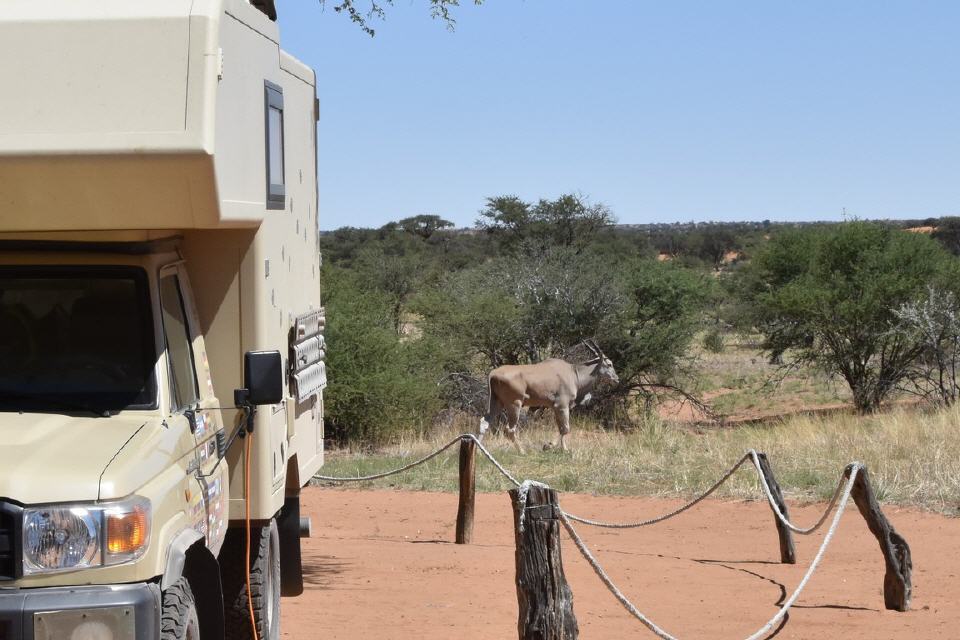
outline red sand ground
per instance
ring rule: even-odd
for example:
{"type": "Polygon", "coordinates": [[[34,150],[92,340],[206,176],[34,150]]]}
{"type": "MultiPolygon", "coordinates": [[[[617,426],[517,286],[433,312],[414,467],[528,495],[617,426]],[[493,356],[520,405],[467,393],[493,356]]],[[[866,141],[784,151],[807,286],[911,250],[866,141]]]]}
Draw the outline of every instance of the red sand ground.
{"type": "MultiPolygon", "coordinates": [[[[507,493],[478,495],[473,545],[452,545],[457,499],[456,494],[307,488],[303,495],[304,514],[313,518],[313,538],[304,541],[305,594],[283,601],[282,636],[294,639],[508,639],[517,637],[512,518],[507,493]]],[[[647,528],[620,531],[578,526],[581,534],[614,579],[639,608],[669,632],[681,638],[744,638],[765,623],[799,582],[824,534],[797,538],[798,565],[779,565],[778,543],[771,512],[764,502],[708,501],[673,520],[647,528]]],[[[960,638],[960,520],[906,509],[886,508],[887,515],[911,545],[914,563],[912,611],[904,613],[883,610],[882,588],[884,564],[877,544],[851,501],[826,557],[776,637],[780,640],[822,638],[865,639],[960,638]]],[[[629,637],[656,638],[623,610],[589,568],[564,532],[562,553],[583,640],[629,637]]],[[[680,502],[653,499],[603,497],[563,494],[561,505],[580,516],[620,520],[642,519],[667,511],[680,502]]],[[[792,518],[801,525],[814,521],[823,505],[791,509],[792,518]]]]}

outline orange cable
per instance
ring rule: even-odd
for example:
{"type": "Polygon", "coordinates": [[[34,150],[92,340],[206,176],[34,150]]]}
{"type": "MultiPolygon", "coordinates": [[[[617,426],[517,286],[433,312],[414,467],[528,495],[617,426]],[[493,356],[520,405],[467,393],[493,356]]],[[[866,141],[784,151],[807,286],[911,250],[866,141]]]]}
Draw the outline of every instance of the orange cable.
{"type": "Polygon", "coordinates": [[[244,471],[245,493],[245,519],[246,541],[246,554],[245,569],[247,597],[253,640],[258,640],[258,636],[255,616],[252,601],[252,596],[250,582],[251,525],[250,510],[250,470],[251,448],[253,433],[250,431],[245,439],[245,467],[244,471]]]}

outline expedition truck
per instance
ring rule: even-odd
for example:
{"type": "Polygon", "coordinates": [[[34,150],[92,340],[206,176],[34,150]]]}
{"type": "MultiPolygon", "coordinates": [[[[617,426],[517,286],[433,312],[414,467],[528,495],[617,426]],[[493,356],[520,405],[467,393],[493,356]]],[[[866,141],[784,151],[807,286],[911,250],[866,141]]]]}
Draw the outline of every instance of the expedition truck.
{"type": "Polygon", "coordinates": [[[3,0],[0,17],[0,639],[112,640],[172,638],[278,638],[280,596],[302,592],[300,493],[323,461],[324,316],[320,301],[317,206],[315,73],[280,49],[272,0],[3,0]]]}

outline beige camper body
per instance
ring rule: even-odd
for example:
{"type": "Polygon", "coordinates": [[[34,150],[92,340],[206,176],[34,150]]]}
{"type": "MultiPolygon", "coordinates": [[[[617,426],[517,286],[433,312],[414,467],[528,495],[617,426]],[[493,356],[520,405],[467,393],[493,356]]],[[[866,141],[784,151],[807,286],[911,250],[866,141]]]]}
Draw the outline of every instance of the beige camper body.
{"type": "MultiPolygon", "coordinates": [[[[88,602],[134,610],[135,625],[101,616],[116,638],[163,638],[158,621],[167,591],[186,579],[194,591],[201,637],[223,637],[224,613],[209,612],[219,581],[210,577],[210,559],[219,561],[225,589],[230,565],[244,566],[228,531],[243,526],[248,515],[282,563],[284,596],[296,593],[299,576],[299,490],[323,464],[323,312],[320,301],[316,170],[316,96],[314,71],[279,49],[278,29],[265,10],[242,0],[8,0],[0,17],[0,56],[15,63],[0,66],[0,95],[0,326],[7,318],[33,366],[43,357],[52,311],[40,318],[41,297],[3,293],[4,276],[57,279],[58,275],[130,273],[148,291],[155,394],[150,402],[94,417],[73,411],[14,410],[8,398],[0,409],[0,633],[5,638],[41,637],[52,629],[66,629],[80,618],[50,616],[53,610],[85,611],[88,602]],[[16,532],[14,520],[39,505],[78,505],[95,509],[142,499],[149,503],[148,540],[134,558],[108,564],[104,547],[99,565],[30,571],[2,553],[5,540],[20,549],[29,542],[28,524],[16,532]],[[235,389],[243,388],[246,352],[280,351],[283,364],[282,400],[256,409],[252,438],[236,438],[221,462],[225,442],[243,425],[244,413],[233,408],[235,389]],[[171,336],[170,302],[179,292],[197,395],[182,407],[183,374],[171,336]],[[73,591],[63,595],[56,586],[110,585],[113,599],[73,591]],[[250,479],[244,478],[244,450],[250,447],[250,479]]],[[[95,309],[85,327],[123,333],[123,311],[95,309]]],[[[265,610],[261,637],[274,637],[276,612],[265,610]]],[[[0,401],[4,376],[11,377],[16,361],[0,362],[0,401]]]]}

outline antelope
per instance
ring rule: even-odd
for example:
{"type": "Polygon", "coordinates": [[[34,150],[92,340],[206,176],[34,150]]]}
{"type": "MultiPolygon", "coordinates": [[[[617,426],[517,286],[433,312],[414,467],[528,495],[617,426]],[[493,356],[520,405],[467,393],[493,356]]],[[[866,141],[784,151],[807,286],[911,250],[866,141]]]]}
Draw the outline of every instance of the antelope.
{"type": "Polygon", "coordinates": [[[507,434],[520,453],[525,453],[517,431],[521,408],[526,407],[539,407],[552,408],[559,433],[559,447],[568,452],[566,437],[570,432],[569,413],[572,408],[589,402],[592,390],[601,382],[618,383],[619,379],[610,360],[605,356],[592,339],[583,341],[594,357],[584,364],[573,364],[561,359],[548,359],[536,364],[524,365],[505,365],[492,370],[488,377],[489,404],[487,415],[481,419],[478,436],[481,440],[491,425],[496,425],[501,412],[505,412],[507,417],[507,434]]]}

